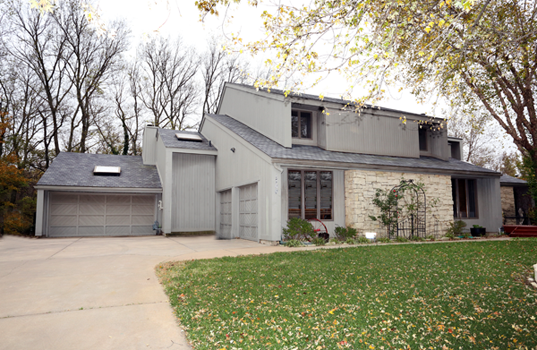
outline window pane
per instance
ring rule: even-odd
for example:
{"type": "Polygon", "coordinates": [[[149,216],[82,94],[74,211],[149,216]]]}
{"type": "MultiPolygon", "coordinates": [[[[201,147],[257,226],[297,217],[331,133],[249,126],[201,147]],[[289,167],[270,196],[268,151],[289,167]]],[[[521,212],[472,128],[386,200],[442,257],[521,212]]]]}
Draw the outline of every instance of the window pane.
{"type": "Polygon", "coordinates": [[[320,200],[321,220],[325,219],[330,220],[332,219],[332,172],[320,172],[320,194],[321,198],[320,200]]]}
{"type": "Polygon", "coordinates": [[[288,171],[288,195],[289,199],[288,206],[288,217],[290,218],[297,217],[301,217],[301,171],[288,171]]]}
{"type": "Polygon", "coordinates": [[[419,129],[419,147],[420,151],[427,151],[427,130],[423,127],[419,129]]]}
{"type": "Polygon", "coordinates": [[[468,217],[472,218],[477,217],[476,206],[476,183],[475,185],[476,180],[467,180],[468,188],[468,217]]]}
{"type": "Polygon", "coordinates": [[[296,111],[292,111],[292,137],[299,137],[299,125],[298,112],[296,111]]]}
{"type": "Polygon", "coordinates": [[[303,138],[311,138],[311,112],[300,112],[300,125],[301,133],[300,137],[303,138]]]}
{"type": "Polygon", "coordinates": [[[317,172],[305,172],[305,177],[304,184],[305,188],[304,192],[305,200],[305,220],[310,219],[317,218],[317,172]]]}
{"type": "Polygon", "coordinates": [[[458,179],[458,188],[459,208],[459,213],[461,218],[468,218],[467,214],[466,193],[466,183],[465,179],[458,179]]]}

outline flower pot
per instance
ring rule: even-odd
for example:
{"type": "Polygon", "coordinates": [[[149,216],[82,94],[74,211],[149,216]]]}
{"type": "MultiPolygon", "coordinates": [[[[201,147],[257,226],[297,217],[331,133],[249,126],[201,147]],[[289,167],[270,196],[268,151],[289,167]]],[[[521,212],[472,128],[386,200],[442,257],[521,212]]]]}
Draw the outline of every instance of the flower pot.
{"type": "Polygon", "coordinates": [[[485,236],[486,232],[486,228],[470,228],[471,235],[474,237],[485,236]]]}

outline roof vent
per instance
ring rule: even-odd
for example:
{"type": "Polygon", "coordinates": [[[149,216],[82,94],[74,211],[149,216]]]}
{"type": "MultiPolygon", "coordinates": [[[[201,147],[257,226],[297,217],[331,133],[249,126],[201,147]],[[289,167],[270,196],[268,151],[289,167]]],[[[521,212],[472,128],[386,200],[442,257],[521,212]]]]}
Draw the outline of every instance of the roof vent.
{"type": "Polygon", "coordinates": [[[178,140],[183,141],[188,141],[201,142],[203,141],[201,137],[200,136],[196,134],[184,133],[179,133],[179,132],[175,134],[178,140]]]}
{"type": "Polygon", "coordinates": [[[121,167],[115,166],[95,166],[93,172],[94,175],[107,176],[120,176],[121,171],[121,167]]]}

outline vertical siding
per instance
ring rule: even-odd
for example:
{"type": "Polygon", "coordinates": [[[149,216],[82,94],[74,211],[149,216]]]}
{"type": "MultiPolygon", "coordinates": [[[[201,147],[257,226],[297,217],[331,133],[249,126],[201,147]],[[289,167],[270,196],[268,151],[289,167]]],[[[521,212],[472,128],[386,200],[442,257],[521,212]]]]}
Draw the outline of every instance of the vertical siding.
{"type": "Polygon", "coordinates": [[[479,218],[475,219],[463,219],[463,221],[467,223],[466,229],[468,230],[474,225],[480,225],[487,228],[487,232],[497,232],[502,225],[502,220],[501,197],[499,178],[479,178],[477,181],[477,200],[479,218]]]}
{"type": "Polygon", "coordinates": [[[430,146],[430,155],[444,160],[448,160],[449,156],[450,149],[448,145],[447,133],[444,129],[439,131],[433,131],[429,137],[428,141],[430,146]]]}
{"type": "Polygon", "coordinates": [[[215,182],[215,156],[173,153],[173,157],[172,166],[173,182],[171,190],[172,198],[172,207],[171,228],[172,232],[209,231],[215,231],[215,203],[216,199],[215,182]]]}
{"type": "Polygon", "coordinates": [[[284,97],[276,94],[266,96],[257,96],[253,90],[227,84],[225,89],[224,94],[219,110],[219,114],[226,114],[238,120],[278,143],[286,147],[291,147],[291,107],[290,103],[284,103],[284,97]]]}
{"type": "Polygon", "coordinates": [[[155,136],[157,131],[157,127],[146,126],[144,129],[143,135],[142,152],[142,156],[143,164],[150,165],[156,165],[156,138],[155,136]]]}
{"type": "Polygon", "coordinates": [[[373,115],[365,111],[360,114],[352,112],[342,111],[331,109],[326,117],[326,149],[335,151],[354,152],[368,154],[397,156],[408,157],[419,157],[419,142],[417,128],[417,124],[409,122],[405,125],[398,118],[392,117],[373,115]]]}
{"type": "Polygon", "coordinates": [[[232,188],[232,226],[231,237],[239,237],[239,187],[254,183],[258,183],[259,200],[258,205],[258,239],[269,240],[279,240],[281,233],[281,225],[279,221],[276,226],[272,220],[274,210],[272,204],[275,195],[279,204],[281,192],[275,193],[274,167],[268,157],[257,153],[232,136],[222,127],[208,117],[204,123],[202,134],[211,141],[218,150],[218,156],[216,160],[216,191],[222,191],[232,188]],[[235,152],[231,152],[231,148],[235,148],[235,152]]]}

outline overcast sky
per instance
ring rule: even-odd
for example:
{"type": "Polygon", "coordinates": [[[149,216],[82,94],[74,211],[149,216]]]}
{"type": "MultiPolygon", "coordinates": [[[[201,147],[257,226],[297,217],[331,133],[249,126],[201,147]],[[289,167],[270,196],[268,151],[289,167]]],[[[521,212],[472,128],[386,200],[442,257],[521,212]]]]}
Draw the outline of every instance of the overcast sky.
{"type": "MultiPolygon", "coordinates": [[[[98,9],[103,22],[116,18],[124,18],[127,22],[132,31],[133,38],[132,42],[134,46],[140,41],[151,35],[175,36],[180,35],[186,45],[193,46],[201,53],[206,47],[208,40],[213,36],[228,36],[232,33],[240,33],[245,40],[259,39],[265,35],[260,16],[263,10],[267,9],[270,11],[272,5],[263,5],[264,7],[255,8],[247,5],[245,0],[243,5],[233,5],[228,9],[227,14],[222,10],[219,17],[207,16],[204,22],[200,22],[199,12],[194,4],[195,0],[152,0],[108,0],[99,2],[98,9]]],[[[416,113],[431,113],[431,104],[425,105],[417,104],[414,98],[406,90],[399,94],[395,87],[391,95],[379,105],[416,113]]],[[[313,89],[305,89],[305,92],[338,98],[345,93],[345,81],[333,75],[313,89]]],[[[257,56],[250,59],[254,66],[261,66],[266,58],[257,56]]],[[[247,52],[242,55],[250,56],[247,52]]],[[[133,55],[134,50],[130,50],[133,55]]]]}

